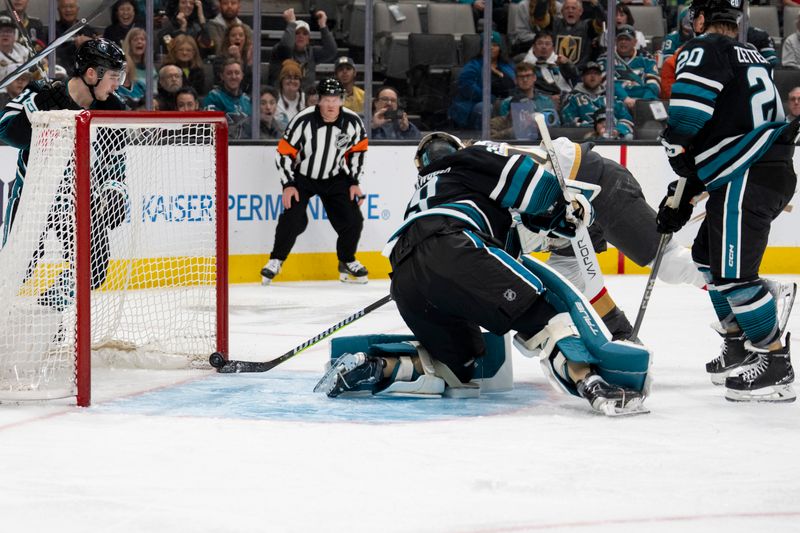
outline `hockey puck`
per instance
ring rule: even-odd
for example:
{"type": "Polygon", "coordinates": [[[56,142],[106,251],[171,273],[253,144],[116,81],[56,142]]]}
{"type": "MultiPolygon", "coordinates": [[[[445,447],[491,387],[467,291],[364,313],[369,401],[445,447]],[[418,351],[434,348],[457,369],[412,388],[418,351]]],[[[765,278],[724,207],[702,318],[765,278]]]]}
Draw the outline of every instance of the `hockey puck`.
{"type": "Polygon", "coordinates": [[[218,352],[213,352],[209,358],[209,362],[211,366],[218,369],[223,367],[226,362],[222,354],[218,352]]]}

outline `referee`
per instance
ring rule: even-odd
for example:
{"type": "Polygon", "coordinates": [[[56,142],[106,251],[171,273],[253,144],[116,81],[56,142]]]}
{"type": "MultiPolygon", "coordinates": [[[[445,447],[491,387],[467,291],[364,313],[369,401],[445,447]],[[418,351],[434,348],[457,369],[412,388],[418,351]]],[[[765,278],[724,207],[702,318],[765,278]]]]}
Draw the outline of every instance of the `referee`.
{"type": "Polygon", "coordinates": [[[343,107],[344,90],[339,81],[329,77],[318,84],[319,103],[300,112],[290,121],[278,145],[276,161],[283,188],[282,200],[284,209],[278,220],[273,249],[268,262],[261,270],[263,284],[268,284],[280,271],[298,236],[305,231],[308,223],[307,206],[310,199],[316,195],[320,197],[329,219],[338,236],[336,246],[340,281],[367,284],[369,271],[354,257],[363,226],[363,217],[359,208],[365,199],[358,182],[363,170],[368,142],[364,125],[357,114],[343,107]]]}

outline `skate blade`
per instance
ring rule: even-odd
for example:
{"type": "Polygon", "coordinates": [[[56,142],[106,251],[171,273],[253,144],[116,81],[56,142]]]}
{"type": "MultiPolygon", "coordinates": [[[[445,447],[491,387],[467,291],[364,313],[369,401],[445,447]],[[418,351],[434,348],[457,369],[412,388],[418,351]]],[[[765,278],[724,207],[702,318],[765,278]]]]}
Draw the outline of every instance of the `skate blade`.
{"type": "Polygon", "coordinates": [[[349,274],[344,273],[340,273],[340,278],[339,276],[340,281],[344,283],[359,284],[368,284],[368,277],[366,276],[357,277],[349,274]]]}
{"type": "Polygon", "coordinates": [[[608,402],[603,405],[600,410],[605,416],[612,417],[622,417],[646,414],[650,413],[650,410],[643,405],[643,400],[639,399],[640,400],[633,400],[629,402],[623,407],[619,407],[613,402],[608,402]]]}
{"type": "Polygon", "coordinates": [[[783,385],[763,388],[756,391],[741,391],[733,389],[726,389],[725,397],[727,401],[736,402],[752,402],[787,403],[796,401],[796,395],[791,385],[783,385]]]}
{"type": "Polygon", "coordinates": [[[271,284],[272,279],[264,276],[262,276],[262,280],[261,282],[262,286],[267,286],[271,284]]]}

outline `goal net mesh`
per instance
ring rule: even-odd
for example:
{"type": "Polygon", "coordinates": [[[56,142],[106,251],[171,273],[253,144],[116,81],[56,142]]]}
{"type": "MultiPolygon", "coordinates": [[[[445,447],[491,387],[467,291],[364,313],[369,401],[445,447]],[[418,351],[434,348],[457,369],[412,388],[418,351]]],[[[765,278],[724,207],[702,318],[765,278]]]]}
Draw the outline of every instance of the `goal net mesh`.
{"type": "Polygon", "coordinates": [[[89,167],[90,192],[88,213],[76,209],[76,114],[72,112],[36,113],[23,192],[5,245],[0,250],[0,399],[38,399],[71,396],[76,393],[76,299],[90,298],[92,364],[118,367],[171,368],[200,365],[216,347],[217,299],[216,139],[214,122],[191,122],[171,124],[125,122],[125,118],[90,122],[89,131],[90,150],[89,167]],[[76,289],[76,253],[88,253],[91,272],[91,291],[81,296],[76,289]],[[75,225],[77,217],[89,217],[91,250],[77,250],[75,225]]]}

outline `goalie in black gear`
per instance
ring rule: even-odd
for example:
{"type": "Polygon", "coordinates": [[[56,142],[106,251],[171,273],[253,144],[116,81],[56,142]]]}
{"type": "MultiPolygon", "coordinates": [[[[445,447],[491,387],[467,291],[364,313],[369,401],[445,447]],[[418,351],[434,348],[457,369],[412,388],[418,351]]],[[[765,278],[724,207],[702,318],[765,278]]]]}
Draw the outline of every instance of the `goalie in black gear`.
{"type": "MultiPolygon", "coordinates": [[[[31,142],[31,115],[39,111],[70,110],[126,110],[123,100],[114,92],[125,81],[126,70],[125,55],[118,45],[105,39],[93,39],[83,44],[76,53],[74,75],[67,82],[43,80],[30,83],[20,95],[5,106],[0,117],[0,139],[20,150],[16,175],[11,187],[9,202],[6,211],[3,239],[4,244],[8,241],[24,186],[25,175],[31,142]]],[[[109,253],[108,230],[117,227],[124,219],[127,194],[124,184],[124,133],[120,130],[108,133],[102,150],[95,149],[91,179],[92,253],[92,289],[102,284],[107,274],[109,253]]],[[[71,226],[65,218],[67,211],[71,208],[73,184],[66,181],[74,179],[74,173],[67,169],[48,217],[48,229],[52,229],[64,244],[73,240],[71,226]]],[[[40,302],[61,310],[71,298],[73,291],[69,271],[64,271],[57,281],[41,295],[40,302]]],[[[44,252],[41,246],[27,271],[29,276],[44,252]]]]}
{"type": "Polygon", "coordinates": [[[393,269],[391,291],[401,315],[418,342],[417,355],[407,359],[368,352],[345,354],[335,361],[316,389],[333,396],[358,389],[364,383],[372,393],[428,395],[474,393],[475,362],[487,354],[481,327],[497,335],[516,330],[515,342],[525,355],[538,355],[549,378],[562,390],[586,398],[595,409],[610,414],[645,411],[640,404],[647,390],[648,350],[632,343],[610,340],[610,334],[587,300],[566,280],[543,263],[527,257],[517,260],[518,251],[512,230],[512,210],[535,218],[542,229],[560,237],[574,236],[577,222],[586,223],[592,219],[592,205],[579,193],[577,202],[568,204],[551,168],[525,155],[504,153],[504,145],[482,142],[466,148],[455,136],[437,132],[424,137],[419,146],[416,159],[419,175],[416,190],[406,210],[404,224],[393,234],[384,253],[389,256],[393,269]]]}
{"type": "Polygon", "coordinates": [[[799,120],[787,124],[781,100],[773,80],[773,65],[754,46],[737,42],[742,6],[741,0],[693,0],[689,10],[701,35],[687,43],[678,55],[668,123],[661,139],[674,172],[686,180],[686,188],[677,207],[667,207],[666,197],[658,212],[658,230],[666,234],[682,229],[692,214],[692,197],[707,190],[706,214],[692,248],[693,259],[706,277],[710,297],[720,324],[716,328],[723,337],[723,352],[706,366],[714,383],[726,385],[726,398],[735,401],[793,401],[796,397],[791,385],[795,377],[789,359],[788,335],[781,341],[797,287],[760,278],[759,271],[772,221],[782,212],[794,193],[797,179],[792,165],[799,120]]]}

